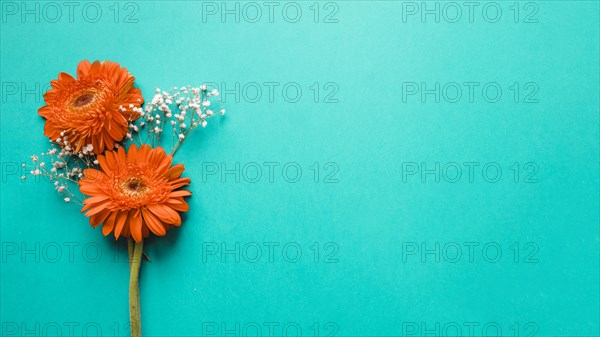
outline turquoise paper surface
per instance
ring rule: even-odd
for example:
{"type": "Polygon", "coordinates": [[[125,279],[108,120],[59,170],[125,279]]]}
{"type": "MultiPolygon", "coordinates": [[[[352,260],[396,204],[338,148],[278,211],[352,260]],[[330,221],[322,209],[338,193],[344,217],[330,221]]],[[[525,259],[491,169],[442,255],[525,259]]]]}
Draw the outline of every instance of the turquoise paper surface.
{"type": "Polygon", "coordinates": [[[311,1],[269,2],[203,1],[108,1],[72,2],[2,1],[1,42],[1,270],[0,311],[3,336],[128,336],[128,271],[126,241],[102,236],[74,204],[66,205],[50,183],[30,177],[23,183],[21,163],[49,148],[38,111],[49,83],[62,71],[73,74],[80,60],[112,60],[128,68],[148,101],[156,89],[206,83],[219,89],[228,113],[192,135],[175,157],[192,180],[190,206],[183,225],[163,237],[146,240],[145,249],[152,261],[143,263],[140,277],[143,333],[147,336],[599,336],[599,1],[499,1],[493,2],[311,1]]]}

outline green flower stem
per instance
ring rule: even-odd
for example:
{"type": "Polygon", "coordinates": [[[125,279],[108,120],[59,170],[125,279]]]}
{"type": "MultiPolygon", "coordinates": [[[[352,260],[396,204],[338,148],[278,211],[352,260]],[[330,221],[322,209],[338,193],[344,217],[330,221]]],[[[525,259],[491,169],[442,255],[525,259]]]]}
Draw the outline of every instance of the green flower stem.
{"type": "Polygon", "coordinates": [[[139,272],[141,263],[143,248],[143,241],[133,243],[133,238],[128,238],[128,251],[131,251],[131,246],[134,246],[130,261],[130,272],[129,295],[130,327],[131,325],[131,337],[142,337],[141,328],[140,297],[139,296],[139,272]]]}
{"type": "Polygon", "coordinates": [[[131,268],[131,264],[133,256],[135,244],[134,240],[130,237],[129,239],[128,237],[128,257],[129,265],[131,268]]]}

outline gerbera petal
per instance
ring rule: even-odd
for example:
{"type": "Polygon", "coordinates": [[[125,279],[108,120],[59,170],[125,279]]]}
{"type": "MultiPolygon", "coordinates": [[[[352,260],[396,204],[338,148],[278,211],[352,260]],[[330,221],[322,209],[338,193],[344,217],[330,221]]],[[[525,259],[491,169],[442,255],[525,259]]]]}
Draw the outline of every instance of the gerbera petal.
{"type": "Polygon", "coordinates": [[[80,191],[85,195],[90,195],[88,196],[102,194],[103,192],[99,186],[93,183],[82,183],[80,180],[79,187],[80,191]]]}
{"type": "Polygon", "coordinates": [[[160,174],[164,174],[169,168],[171,165],[172,161],[172,157],[173,156],[169,155],[164,158],[164,159],[160,161],[160,163],[156,165],[157,169],[156,168],[156,172],[160,174]]]}
{"type": "Polygon", "coordinates": [[[184,203],[185,203],[183,199],[183,198],[179,197],[181,198],[172,198],[167,200],[166,203],[171,204],[180,205],[184,203]]]}
{"type": "Polygon", "coordinates": [[[165,229],[161,223],[149,210],[142,208],[142,213],[144,220],[145,223],[148,227],[154,234],[159,236],[163,236],[167,233],[165,229]]]}
{"type": "MultiPolygon", "coordinates": [[[[166,156],[165,150],[161,147],[159,147],[151,150],[149,154],[149,162],[154,165],[156,165],[162,161],[166,156]]],[[[146,150],[150,150],[150,147],[146,146],[146,150]]]]}
{"type": "Polygon", "coordinates": [[[47,104],[52,103],[53,103],[57,96],[58,90],[54,88],[52,88],[46,92],[43,96],[44,100],[47,104]]]}
{"type": "Polygon", "coordinates": [[[107,209],[106,209],[101,212],[95,215],[90,217],[90,224],[94,227],[98,226],[99,225],[104,222],[109,215],[111,215],[111,211],[107,209]]]}
{"type": "Polygon", "coordinates": [[[131,162],[130,163],[138,161],[137,160],[137,154],[138,150],[136,144],[132,144],[129,148],[127,152],[127,162],[131,162]]]}
{"type": "Polygon", "coordinates": [[[179,191],[174,191],[169,194],[169,197],[174,198],[172,197],[190,196],[191,194],[191,192],[187,190],[177,190],[179,191]]]}
{"type": "Polygon", "coordinates": [[[94,149],[98,149],[102,147],[103,147],[103,141],[98,137],[93,137],[91,141],[91,145],[92,144],[94,149]]]}
{"type": "Polygon", "coordinates": [[[115,226],[115,221],[116,217],[118,214],[118,212],[112,212],[111,214],[106,220],[102,229],[103,231],[103,235],[107,236],[108,234],[112,232],[115,226]]]}
{"type": "Polygon", "coordinates": [[[190,178],[181,178],[171,181],[171,188],[173,189],[177,189],[181,187],[186,186],[190,184],[190,178]]]}
{"type": "Polygon", "coordinates": [[[126,163],[126,159],[127,157],[125,151],[123,147],[119,147],[117,151],[118,160],[123,164],[126,163]]]}
{"type": "Polygon", "coordinates": [[[77,68],[77,75],[78,79],[81,79],[87,76],[89,72],[89,70],[91,66],[90,62],[87,60],[85,60],[80,62],[77,68]]]}
{"type": "MultiPolygon", "coordinates": [[[[93,206],[85,215],[85,216],[89,217],[93,215],[97,214],[104,210],[112,201],[110,200],[106,200],[106,201],[95,204],[93,206]]],[[[82,212],[86,211],[84,210],[80,211],[82,212]]]]}
{"type": "Polygon", "coordinates": [[[153,204],[146,207],[163,222],[170,224],[181,225],[181,219],[178,213],[173,209],[163,204],[153,204]]]}
{"type": "Polygon", "coordinates": [[[102,228],[102,232],[104,236],[106,236],[111,233],[114,227],[114,221],[110,222],[110,224],[108,224],[108,220],[107,222],[106,220],[102,228]]]}
{"type": "Polygon", "coordinates": [[[56,80],[51,82],[51,86],[55,88],[60,88],[61,85],[65,84],[69,84],[75,82],[75,79],[70,75],[64,72],[62,72],[58,74],[58,80],[56,80]]]}
{"type": "Polygon", "coordinates": [[[115,156],[113,151],[107,151],[106,153],[105,151],[105,156],[108,166],[111,170],[116,166],[116,161],[115,156]]]}
{"type": "Polygon", "coordinates": [[[105,128],[101,134],[100,132],[100,136],[101,138],[104,142],[104,147],[107,149],[111,149],[114,145],[115,144],[114,141],[116,140],[111,139],[111,138],[106,129],[105,128]]]}
{"type": "Polygon", "coordinates": [[[51,113],[52,115],[52,110],[51,108],[47,106],[44,106],[38,110],[38,114],[43,117],[47,118],[51,113]]]}
{"type": "Polygon", "coordinates": [[[182,212],[186,212],[190,210],[189,206],[186,202],[182,200],[177,202],[173,202],[172,200],[178,200],[176,199],[170,199],[167,201],[167,205],[177,211],[182,212]]]}
{"type": "Polygon", "coordinates": [[[100,61],[96,60],[91,65],[90,69],[90,73],[99,73],[101,70],[101,65],[100,61]]]}
{"type": "Polygon", "coordinates": [[[83,201],[84,206],[81,210],[81,212],[84,212],[89,209],[93,207],[101,207],[106,204],[110,202],[109,197],[105,195],[99,195],[97,196],[91,197],[84,200],[83,201]]]}
{"type": "Polygon", "coordinates": [[[136,242],[140,242],[141,241],[143,236],[142,233],[142,220],[139,209],[135,209],[137,210],[131,210],[130,213],[130,219],[129,223],[130,229],[132,236],[136,242]]]}
{"type": "Polygon", "coordinates": [[[118,239],[122,232],[128,216],[128,212],[126,211],[118,211],[120,212],[115,212],[117,215],[115,221],[115,227],[114,231],[115,235],[115,238],[118,239]]]}
{"type": "Polygon", "coordinates": [[[96,203],[109,199],[109,197],[105,195],[97,195],[99,196],[95,196],[88,198],[87,197],[84,201],[83,199],[83,204],[91,204],[96,203]]]}
{"type": "Polygon", "coordinates": [[[168,169],[167,171],[164,175],[166,178],[173,179],[180,177],[184,170],[185,169],[183,164],[177,164],[168,169]]]}
{"type": "Polygon", "coordinates": [[[98,160],[100,166],[104,172],[108,172],[111,171],[111,164],[110,166],[105,156],[101,155],[98,155],[96,159],[98,160]]]}
{"type": "Polygon", "coordinates": [[[151,151],[149,150],[151,150],[150,146],[146,145],[142,146],[138,149],[137,158],[138,156],[137,161],[139,163],[144,163],[148,162],[148,158],[151,151]]]}
{"type": "Polygon", "coordinates": [[[96,169],[90,168],[83,170],[83,174],[87,177],[85,178],[93,178],[97,177],[106,176],[106,174],[102,171],[96,169]]]}
{"type": "Polygon", "coordinates": [[[141,212],[137,211],[135,216],[134,217],[136,220],[129,223],[131,235],[135,241],[135,242],[139,242],[142,241],[142,219],[139,213],[141,212]]]}
{"type": "Polygon", "coordinates": [[[122,139],[124,134],[122,129],[120,128],[116,122],[109,122],[108,121],[106,130],[111,137],[116,140],[119,141],[122,139]]]}

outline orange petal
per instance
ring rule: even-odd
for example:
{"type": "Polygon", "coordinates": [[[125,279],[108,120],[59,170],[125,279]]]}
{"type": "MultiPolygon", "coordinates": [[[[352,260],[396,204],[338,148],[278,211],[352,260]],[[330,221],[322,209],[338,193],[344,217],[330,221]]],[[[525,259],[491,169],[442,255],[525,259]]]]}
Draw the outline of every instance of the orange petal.
{"type": "Polygon", "coordinates": [[[129,148],[127,152],[127,162],[131,162],[130,163],[138,161],[137,160],[137,148],[136,144],[132,144],[129,148]]]}
{"type": "Polygon", "coordinates": [[[144,220],[145,223],[148,227],[155,235],[159,236],[163,236],[166,234],[166,230],[163,226],[161,222],[148,210],[144,208],[142,208],[142,212],[144,220]]]}
{"type": "Polygon", "coordinates": [[[181,219],[179,215],[175,210],[168,206],[161,204],[153,204],[146,207],[162,221],[169,224],[173,224],[179,226],[181,223],[181,219]]]}
{"type": "Polygon", "coordinates": [[[115,221],[117,214],[117,212],[111,212],[110,216],[107,218],[102,229],[103,233],[103,235],[107,236],[109,233],[113,231],[115,225],[115,221]]]}
{"type": "Polygon", "coordinates": [[[118,239],[122,232],[126,221],[128,216],[128,212],[126,211],[119,211],[117,214],[115,222],[115,228],[114,230],[115,234],[115,238],[118,239]]]}
{"type": "MultiPolygon", "coordinates": [[[[112,149],[114,146],[114,142],[107,132],[107,130],[103,130],[103,131],[100,135],[101,137],[104,141],[105,148],[108,150],[112,149]]],[[[102,152],[104,151],[100,151],[100,153],[102,152]]]]}
{"type": "Polygon", "coordinates": [[[80,79],[86,76],[89,72],[89,70],[91,66],[90,62],[87,60],[85,60],[80,62],[77,68],[77,75],[78,79],[80,79]]]}
{"type": "Polygon", "coordinates": [[[146,145],[147,146],[141,146],[138,151],[137,154],[137,162],[139,163],[144,162],[148,162],[149,154],[151,149],[150,147],[146,145]]]}
{"type": "Polygon", "coordinates": [[[174,191],[169,194],[169,197],[173,198],[174,197],[190,196],[191,194],[191,192],[187,190],[177,190],[179,191],[174,191]]]}
{"type": "Polygon", "coordinates": [[[120,163],[126,163],[126,154],[124,148],[121,146],[120,146],[117,151],[118,161],[119,159],[120,163]]]}
{"type": "Polygon", "coordinates": [[[175,165],[169,169],[167,171],[164,175],[166,178],[173,179],[180,177],[184,170],[185,169],[183,164],[178,164],[176,165],[175,165]]]}
{"type": "Polygon", "coordinates": [[[99,170],[91,168],[83,169],[83,173],[86,179],[88,182],[87,178],[90,182],[94,183],[100,180],[107,178],[106,174],[99,170]]]}
{"type": "Polygon", "coordinates": [[[93,137],[92,139],[92,143],[94,150],[95,153],[98,153],[98,150],[99,152],[102,147],[103,149],[103,143],[101,142],[99,137],[93,137]]]}
{"type": "Polygon", "coordinates": [[[150,147],[146,146],[145,148],[150,151],[149,152],[149,162],[155,165],[159,164],[166,156],[165,150],[161,147],[153,148],[155,149],[150,149],[150,147]]]}
{"type": "Polygon", "coordinates": [[[185,201],[181,200],[173,199],[169,199],[167,202],[167,206],[171,207],[172,208],[177,211],[182,212],[186,212],[190,210],[189,206],[185,201]],[[177,200],[177,202],[172,202],[172,200],[177,200]]]}
{"type": "Polygon", "coordinates": [[[52,115],[53,110],[48,106],[44,106],[38,110],[38,114],[42,116],[43,117],[48,118],[51,113],[52,115]]]}
{"type": "Polygon", "coordinates": [[[94,205],[85,215],[87,217],[91,217],[91,216],[99,213],[105,209],[111,202],[111,200],[107,200],[101,203],[95,204],[94,205]]]}
{"type": "Polygon", "coordinates": [[[123,138],[123,130],[119,127],[117,123],[108,121],[107,123],[107,127],[106,129],[108,133],[113,139],[118,141],[123,138]]]}
{"type": "Polygon", "coordinates": [[[91,183],[83,183],[83,179],[81,182],[80,180],[80,185],[79,190],[84,194],[89,196],[96,195],[104,193],[103,192],[98,185],[91,183]]]}
{"type": "Polygon", "coordinates": [[[109,204],[111,200],[107,200],[109,197],[105,195],[100,195],[92,197],[83,200],[83,204],[85,205],[81,210],[81,212],[84,212],[89,209],[96,207],[104,208],[104,206],[109,204]]]}
{"type": "Polygon", "coordinates": [[[105,200],[109,198],[108,196],[104,195],[97,195],[83,200],[83,204],[91,204],[98,203],[105,200]]]}
{"type": "Polygon", "coordinates": [[[75,80],[71,75],[64,72],[60,72],[58,76],[58,81],[59,83],[64,82],[74,82],[75,80]]]}
{"type": "Polygon", "coordinates": [[[134,210],[130,211],[130,219],[129,223],[130,227],[130,233],[131,231],[133,237],[136,242],[140,242],[142,238],[142,217],[140,212],[139,209],[138,210],[134,210]]]}
{"type": "Polygon", "coordinates": [[[107,209],[104,209],[103,211],[91,217],[90,218],[90,225],[91,223],[92,227],[95,227],[99,225],[106,220],[106,219],[111,213],[111,211],[107,209]]]}
{"type": "Polygon", "coordinates": [[[179,178],[172,181],[171,182],[171,187],[172,189],[176,189],[190,184],[190,178],[179,178]]]}

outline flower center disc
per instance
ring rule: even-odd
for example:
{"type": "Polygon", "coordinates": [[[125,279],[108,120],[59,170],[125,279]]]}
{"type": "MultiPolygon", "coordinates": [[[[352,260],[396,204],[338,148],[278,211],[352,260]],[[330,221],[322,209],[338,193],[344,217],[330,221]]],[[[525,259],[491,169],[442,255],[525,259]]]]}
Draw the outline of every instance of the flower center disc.
{"type": "Polygon", "coordinates": [[[136,195],[143,194],[148,188],[146,184],[142,179],[136,178],[131,178],[127,180],[122,184],[122,190],[127,194],[132,195],[136,195]]]}
{"type": "Polygon", "coordinates": [[[78,108],[89,105],[94,99],[94,94],[90,93],[84,93],[84,94],[76,98],[73,102],[74,107],[78,108]]]}

